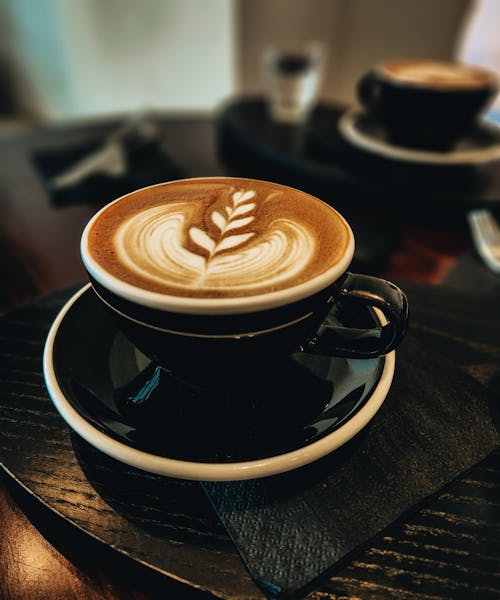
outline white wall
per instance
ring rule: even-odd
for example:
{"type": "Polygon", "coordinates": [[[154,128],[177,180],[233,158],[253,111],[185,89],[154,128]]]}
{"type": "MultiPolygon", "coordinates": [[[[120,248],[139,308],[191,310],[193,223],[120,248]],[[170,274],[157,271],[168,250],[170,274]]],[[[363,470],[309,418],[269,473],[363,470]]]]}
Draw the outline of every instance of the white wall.
{"type": "Polygon", "coordinates": [[[469,0],[240,0],[239,19],[239,36],[242,40],[239,64],[239,85],[242,92],[250,93],[262,90],[261,64],[261,50],[270,40],[283,41],[292,38],[303,39],[314,38],[323,42],[327,48],[327,63],[322,95],[325,99],[349,103],[355,100],[354,91],[357,78],[373,64],[387,58],[409,56],[449,58],[453,55],[457,35],[469,4],[469,0]]]}
{"type": "MultiPolygon", "coordinates": [[[[471,6],[461,34],[457,39],[456,54],[457,58],[471,64],[476,64],[496,72],[500,78],[500,0],[475,0],[471,6]]],[[[500,125],[500,92],[486,113],[486,118],[500,125]]]]}
{"type": "MultiPolygon", "coordinates": [[[[0,35],[0,53],[10,39],[8,48],[24,84],[23,103],[47,119],[70,118],[97,114],[122,112],[144,107],[172,110],[210,110],[231,94],[262,92],[261,55],[263,47],[271,41],[314,38],[324,42],[327,49],[326,75],[322,91],[323,99],[353,103],[356,79],[374,63],[393,56],[451,57],[470,2],[466,0],[0,0],[2,20],[9,25],[8,35],[0,35]]],[[[500,0],[483,0],[499,4],[500,0]]]]}
{"type": "Polygon", "coordinates": [[[15,41],[11,50],[21,68],[24,85],[24,101],[47,119],[68,118],[113,112],[121,112],[144,107],[177,110],[209,110],[233,90],[233,0],[6,0],[11,32],[9,37],[15,41]]]}

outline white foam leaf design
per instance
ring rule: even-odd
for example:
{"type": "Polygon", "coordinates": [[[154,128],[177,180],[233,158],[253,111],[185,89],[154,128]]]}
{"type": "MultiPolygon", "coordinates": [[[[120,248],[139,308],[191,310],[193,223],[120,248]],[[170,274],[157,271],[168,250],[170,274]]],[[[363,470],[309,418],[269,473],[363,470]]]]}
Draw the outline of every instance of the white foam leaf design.
{"type": "MultiPolygon", "coordinates": [[[[232,214],[232,217],[241,216],[251,211],[256,207],[255,203],[248,203],[237,207],[232,214]]],[[[226,209],[228,212],[228,215],[230,210],[227,206],[226,209]]]]}
{"type": "Polygon", "coordinates": [[[212,214],[212,220],[217,227],[222,231],[226,226],[227,222],[224,216],[219,212],[215,210],[212,214]]]}
{"type": "Polygon", "coordinates": [[[226,237],[218,244],[217,251],[226,249],[233,248],[245,242],[253,236],[254,236],[254,233],[246,233],[244,234],[234,235],[226,237]]]}
{"type": "Polygon", "coordinates": [[[251,232],[239,234],[227,235],[230,232],[242,228],[254,221],[255,217],[249,214],[256,208],[256,202],[247,202],[255,197],[255,190],[233,192],[232,201],[233,206],[227,206],[218,210],[216,209],[211,212],[210,218],[219,230],[219,235],[215,235],[216,240],[212,238],[206,231],[194,226],[189,229],[189,235],[192,241],[201,248],[208,252],[208,257],[206,257],[206,267],[208,268],[219,252],[239,246],[255,235],[255,232],[251,232]]]}
{"type": "Polygon", "coordinates": [[[227,231],[233,230],[244,226],[248,224],[254,220],[254,216],[249,216],[251,217],[247,217],[239,219],[232,220],[227,227],[226,230],[227,231]]]}
{"type": "Polygon", "coordinates": [[[208,251],[210,253],[212,253],[216,245],[214,241],[202,230],[196,227],[191,227],[189,231],[189,235],[194,243],[208,251]]]}
{"type": "MultiPolygon", "coordinates": [[[[190,202],[181,200],[154,206],[127,219],[117,229],[114,239],[114,248],[126,266],[142,280],[155,282],[164,287],[166,281],[187,296],[211,297],[214,289],[229,292],[228,296],[259,293],[269,289],[280,289],[298,277],[310,265],[317,250],[317,234],[310,224],[288,218],[269,219],[264,213],[264,222],[257,227],[259,201],[248,193],[245,200],[236,207],[232,199],[235,191],[233,187],[228,194],[220,195],[206,207],[204,213],[193,211],[190,202]],[[235,215],[238,208],[249,207],[251,202],[253,207],[235,215]],[[221,224],[223,218],[226,226],[220,229],[217,223],[221,224]],[[209,230],[204,226],[209,222],[209,230]],[[213,215],[215,210],[220,216],[213,215]]],[[[237,200],[244,198],[247,190],[240,188],[237,200]]]]}
{"type": "Polygon", "coordinates": [[[234,193],[232,198],[234,207],[235,206],[237,206],[249,200],[255,196],[255,191],[253,190],[248,190],[244,192],[242,191],[236,192],[234,193]]]}

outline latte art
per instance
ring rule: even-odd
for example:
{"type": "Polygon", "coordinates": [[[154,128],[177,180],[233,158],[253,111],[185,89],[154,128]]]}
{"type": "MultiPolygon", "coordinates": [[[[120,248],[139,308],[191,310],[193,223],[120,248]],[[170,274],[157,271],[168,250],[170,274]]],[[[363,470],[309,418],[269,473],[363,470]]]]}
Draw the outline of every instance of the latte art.
{"type": "Polygon", "coordinates": [[[141,193],[136,199],[131,195],[108,207],[89,232],[89,246],[93,258],[108,272],[124,281],[151,291],[184,297],[204,298],[253,296],[295,286],[321,274],[341,259],[349,242],[348,228],[336,211],[316,199],[314,204],[300,205],[306,195],[298,191],[250,180],[236,180],[234,186],[206,180],[205,186],[178,183],[150,188],[149,199],[141,193]]]}
{"type": "Polygon", "coordinates": [[[315,237],[305,226],[286,220],[276,220],[264,234],[258,236],[250,229],[255,216],[238,217],[255,210],[255,203],[238,205],[239,198],[253,198],[255,191],[233,193],[233,206],[228,207],[226,216],[215,210],[210,215],[217,227],[219,236],[214,239],[197,226],[189,226],[189,205],[178,203],[153,208],[132,217],[117,230],[115,241],[117,254],[125,266],[139,277],[162,284],[166,279],[185,291],[207,291],[222,288],[238,292],[256,290],[263,285],[275,287],[290,279],[295,279],[313,258],[315,250],[315,237]],[[198,247],[194,251],[187,248],[184,241],[186,228],[191,241],[198,247]]]}

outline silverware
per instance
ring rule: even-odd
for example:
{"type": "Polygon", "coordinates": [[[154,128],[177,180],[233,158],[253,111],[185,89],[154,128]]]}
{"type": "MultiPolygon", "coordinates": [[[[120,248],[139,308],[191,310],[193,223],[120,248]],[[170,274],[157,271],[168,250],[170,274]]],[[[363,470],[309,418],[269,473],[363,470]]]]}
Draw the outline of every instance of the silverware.
{"type": "Polygon", "coordinates": [[[57,190],[75,185],[90,175],[101,173],[115,177],[122,177],[127,171],[128,166],[125,148],[125,138],[130,134],[134,134],[143,141],[153,139],[157,132],[156,127],[150,118],[149,113],[141,111],[132,117],[125,123],[106,137],[101,146],[91,153],[76,162],[63,172],[52,178],[51,183],[52,188],[57,190]]]}
{"type": "Polygon", "coordinates": [[[473,240],[477,251],[488,267],[496,273],[500,273],[500,227],[492,213],[486,209],[474,209],[469,212],[467,216],[473,240]]]}

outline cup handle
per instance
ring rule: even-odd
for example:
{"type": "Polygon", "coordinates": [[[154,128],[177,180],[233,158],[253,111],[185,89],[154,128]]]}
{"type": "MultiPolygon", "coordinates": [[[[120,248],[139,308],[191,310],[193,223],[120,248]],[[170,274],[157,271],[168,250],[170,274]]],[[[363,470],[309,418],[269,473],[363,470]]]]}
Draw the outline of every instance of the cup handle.
{"type": "Polygon", "coordinates": [[[316,336],[309,343],[306,350],[311,353],[318,354],[356,358],[372,358],[386,354],[398,346],[405,335],[408,327],[408,318],[409,314],[407,298],[400,288],[389,281],[368,275],[354,274],[348,272],[336,299],[378,308],[382,311],[387,320],[386,324],[370,329],[360,329],[326,324],[322,324],[316,336]]]}
{"type": "Polygon", "coordinates": [[[376,110],[377,98],[376,90],[378,89],[378,85],[373,73],[369,72],[359,80],[357,87],[357,95],[359,100],[364,107],[371,110],[376,110]]]}

